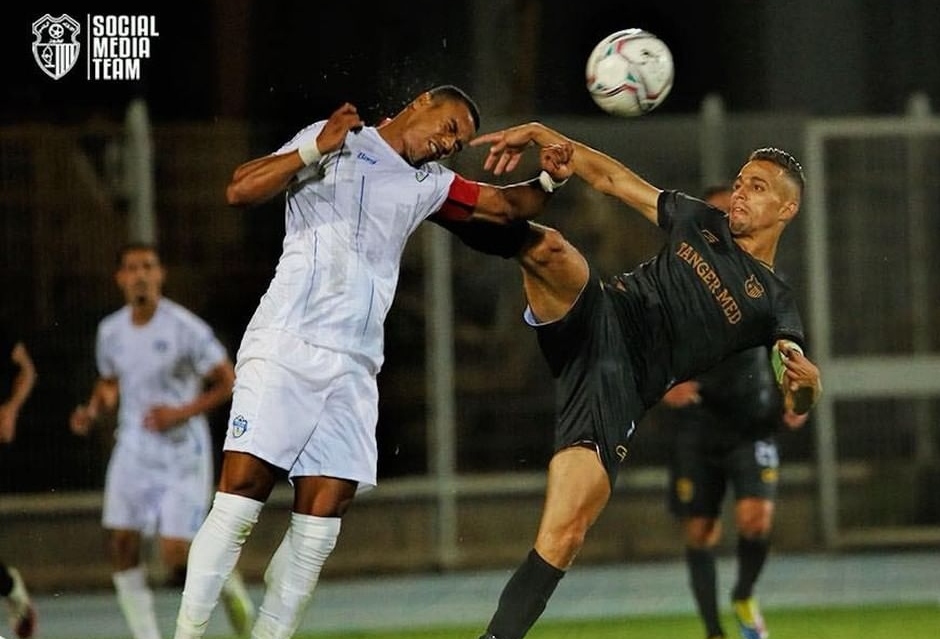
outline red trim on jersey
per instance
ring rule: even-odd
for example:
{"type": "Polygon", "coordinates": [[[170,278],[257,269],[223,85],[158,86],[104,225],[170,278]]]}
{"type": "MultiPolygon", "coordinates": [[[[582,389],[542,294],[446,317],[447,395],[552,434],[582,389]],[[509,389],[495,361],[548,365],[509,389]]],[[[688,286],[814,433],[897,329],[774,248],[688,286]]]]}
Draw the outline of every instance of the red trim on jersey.
{"type": "Polygon", "coordinates": [[[439,211],[439,216],[447,220],[458,221],[465,220],[470,217],[478,202],[481,188],[480,184],[468,180],[456,174],[450,186],[447,198],[439,211]]]}

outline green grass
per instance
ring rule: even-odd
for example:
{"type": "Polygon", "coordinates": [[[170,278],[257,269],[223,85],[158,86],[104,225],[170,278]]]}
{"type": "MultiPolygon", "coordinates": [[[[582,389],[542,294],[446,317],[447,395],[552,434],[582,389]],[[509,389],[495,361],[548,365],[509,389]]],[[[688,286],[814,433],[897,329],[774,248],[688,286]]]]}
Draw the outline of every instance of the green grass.
{"type": "MultiPolygon", "coordinates": [[[[776,609],[764,611],[772,639],[940,639],[940,605],[886,605],[846,608],[776,609]]],[[[696,616],[648,616],[603,620],[557,622],[545,621],[535,624],[526,639],[674,639],[702,639],[704,632],[696,616]]],[[[296,639],[477,639],[484,625],[476,627],[454,627],[387,632],[364,632],[297,635],[296,639]]],[[[723,619],[729,638],[738,637],[737,630],[732,619],[723,619]]]]}

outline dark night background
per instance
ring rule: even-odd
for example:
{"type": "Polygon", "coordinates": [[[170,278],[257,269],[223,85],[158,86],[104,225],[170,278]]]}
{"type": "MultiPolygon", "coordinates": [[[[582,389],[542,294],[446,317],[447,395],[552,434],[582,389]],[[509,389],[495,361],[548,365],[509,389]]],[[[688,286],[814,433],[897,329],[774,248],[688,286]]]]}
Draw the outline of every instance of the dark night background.
{"type": "Polygon", "coordinates": [[[473,92],[485,115],[595,114],[597,110],[583,89],[583,64],[594,43],[618,28],[643,27],[659,35],[672,47],[677,67],[675,86],[661,113],[695,112],[706,93],[718,92],[732,111],[784,110],[826,115],[900,112],[910,91],[923,90],[936,102],[940,96],[940,4],[923,1],[834,0],[830,2],[749,0],[631,3],[603,0],[579,2],[521,0],[508,2],[390,2],[371,7],[342,3],[217,1],[179,4],[135,2],[42,2],[5,9],[0,44],[5,65],[0,122],[12,124],[26,120],[71,121],[109,113],[119,117],[128,99],[139,94],[147,99],[154,120],[211,120],[218,117],[250,118],[292,131],[349,99],[371,118],[399,109],[416,91],[438,83],[455,83],[473,92]],[[142,82],[88,82],[78,67],[57,82],[44,75],[32,60],[30,23],[45,13],[57,16],[65,11],[84,24],[84,13],[156,14],[160,37],[153,40],[152,60],[144,61],[142,82]],[[492,95],[476,85],[495,76],[505,90],[492,95]]]}

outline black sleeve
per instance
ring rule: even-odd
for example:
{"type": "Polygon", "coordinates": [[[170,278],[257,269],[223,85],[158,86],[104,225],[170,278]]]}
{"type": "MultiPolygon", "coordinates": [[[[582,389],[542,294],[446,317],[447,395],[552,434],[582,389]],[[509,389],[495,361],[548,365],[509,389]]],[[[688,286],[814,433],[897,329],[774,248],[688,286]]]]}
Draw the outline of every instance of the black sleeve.
{"type": "Polygon", "coordinates": [[[482,253],[509,258],[515,257],[521,250],[529,236],[530,227],[527,220],[515,220],[507,224],[499,224],[482,220],[452,220],[433,214],[428,220],[451,232],[467,246],[482,253]]]}
{"type": "Polygon", "coordinates": [[[783,286],[775,289],[774,306],[775,313],[774,340],[787,339],[795,342],[805,351],[807,347],[801,317],[797,306],[789,287],[783,286]]]}
{"type": "Polygon", "coordinates": [[[711,216],[725,217],[724,213],[700,199],[688,195],[679,191],[671,190],[665,190],[660,193],[657,203],[657,223],[663,230],[670,232],[676,223],[682,220],[693,218],[705,219],[711,216]]]}

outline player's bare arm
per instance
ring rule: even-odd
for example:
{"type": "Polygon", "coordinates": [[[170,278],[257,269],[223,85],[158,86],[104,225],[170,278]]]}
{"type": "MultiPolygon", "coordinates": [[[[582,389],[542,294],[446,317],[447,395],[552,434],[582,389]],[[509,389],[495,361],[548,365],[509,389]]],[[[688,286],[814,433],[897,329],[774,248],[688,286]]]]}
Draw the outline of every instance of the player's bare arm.
{"type": "Polygon", "coordinates": [[[263,203],[286,189],[297,173],[311,162],[311,158],[335,151],[341,147],[349,131],[358,131],[363,125],[355,107],[347,103],[332,113],[315,140],[315,149],[295,150],[285,153],[266,156],[249,161],[236,168],[231,181],[226,189],[226,199],[229,204],[235,206],[248,206],[263,203]]]}
{"type": "Polygon", "coordinates": [[[113,412],[117,407],[119,391],[119,385],[116,378],[99,378],[94,385],[89,401],[76,407],[70,417],[70,429],[74,434],[83,436],[88,434],[94,424],[102,414],[113,412]]]}
{"type": "Polygon", "coordinates": [[[165,431],[178,426],[186,420],[197,415],[205,413],[216,408],[231,398],[235,379],[233,364],[227,360],[215,366],[204,378],[205,389],[188,404],[177,406],[158,405],[152,407],[144,417],[144,427],[155,432],[165,431]]]}
{"type": "Polygon", "coordinates": [[[470,144],[475,145],[491,144],[483,167],[497,175],[513,170],[518,164],[524,150],[533,144],[543,147],[553,145],[570,145],[573,150],[571,165],[573,172],[598,191],[616,197],[639,212],[655,224],[658,218],[657,207],[658,197],[661,191],[644,180],[624,165],[610,156],[579,142],[566,137],[540,123],[529,123],[476,137],[470,144]]]}
{"type": "MultiPolygon", "coordinates": [[[[502,187],[486,184],[480,184],[480,194],[476,205],[470,219],[483,220],[500,223],[521,219],[533,219],[541,212],[550,194],[544,185],[530,181],[502,187]]],[[[561,143],[547,145],[540,150],[540,166],[552,180],[552,189],[563,184],[573,173],[571,162],[573,148],[570,144],[561,143]]]]}

